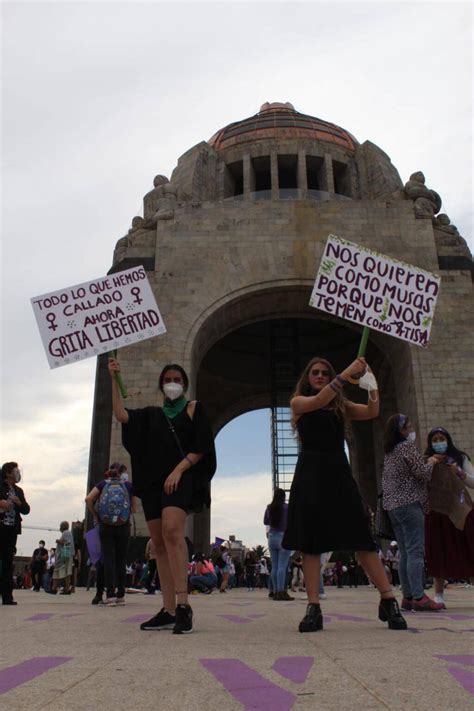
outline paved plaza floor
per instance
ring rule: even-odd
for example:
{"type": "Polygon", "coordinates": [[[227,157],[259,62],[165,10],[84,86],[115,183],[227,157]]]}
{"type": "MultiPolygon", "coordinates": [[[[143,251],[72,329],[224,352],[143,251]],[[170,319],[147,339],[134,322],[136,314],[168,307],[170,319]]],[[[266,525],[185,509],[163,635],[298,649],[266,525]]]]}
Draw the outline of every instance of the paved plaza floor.
{"type": "Polygon", "coordinates": [[[305,709],[332,711],[359,709],[414,709],[427,711],[474,708],[474,590],[457,587],[448,590],[446,613],[406,613],[409,631],[391,631],[377,619],[377,592],[364,586],[356,590],[329,588],[323,607],[325,630],[310,634],[299,634],[296,627],[305,609],[304,593],[297,593],[295,602],[273,602],[264,591],[234,590],[226,594],[195,595],[190,598],[195,614],[195,633],[179,636],[167,631],[141,632],[138,625],[161,607],[161,595],[126,595],[126,607],[102,608],[90,605],[93,593],[80,589],[70,597],[23,591],[16,592],[18,607],[0,607],[0,709],[102,710],[139,709],[195,710],[246,709],[281,711],[305,709]]]}

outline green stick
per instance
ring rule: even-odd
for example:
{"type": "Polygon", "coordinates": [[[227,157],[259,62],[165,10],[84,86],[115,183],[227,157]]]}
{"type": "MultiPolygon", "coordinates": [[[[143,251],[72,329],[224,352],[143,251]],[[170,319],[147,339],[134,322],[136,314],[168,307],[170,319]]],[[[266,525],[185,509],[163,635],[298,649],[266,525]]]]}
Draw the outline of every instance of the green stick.
{"type": "Polygon", "coordinates": [[[370,332],[370,329],[366,326],[364,326],[362,334],[361,340],[357,357],[364,357],[365,355],[366,350],[370,332]]]}
{"type": "MultiPolygon", "coordinates": [[[[128,397],[128,393],[124,383],[120,372],[115,372],[115,378],[119,388],[122,398],[125,399],[128,397]]],[[[108,357],[112,357],[116,360],[117,353],[116,349],[108,353],[108,357]]]]}

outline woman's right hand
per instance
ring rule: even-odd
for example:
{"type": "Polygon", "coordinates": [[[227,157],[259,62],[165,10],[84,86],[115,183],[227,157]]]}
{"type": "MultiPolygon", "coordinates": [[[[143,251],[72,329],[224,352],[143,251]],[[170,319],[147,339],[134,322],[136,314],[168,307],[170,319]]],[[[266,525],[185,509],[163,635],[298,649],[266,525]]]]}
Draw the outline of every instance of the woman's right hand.
{"type": "Polygon", "coordinates": [[[366,371],[368,366],[366,361],[364,357],[359,357],[343,370],[341,375],[344,379],[355,378],[360,378],[366,371]]]}
{"type": "Polygon", "coordinates": [[[108,357],[108,369],[111,376],[113,378],[115,373],[120,371],[120,365],[119,361],[112,357],[108,357]]]}

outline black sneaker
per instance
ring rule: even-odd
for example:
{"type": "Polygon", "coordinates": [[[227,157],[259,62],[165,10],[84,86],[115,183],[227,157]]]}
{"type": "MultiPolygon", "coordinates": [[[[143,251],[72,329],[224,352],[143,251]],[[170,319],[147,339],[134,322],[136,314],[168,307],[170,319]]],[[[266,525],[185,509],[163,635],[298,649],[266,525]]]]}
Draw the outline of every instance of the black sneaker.
{"type": "Polygon", "coordinates": [[[163,607],[159,612],[149,620],[141,624],[140,627],[141,630],[150,630],[148,631],[157,630],[164,630],[173,629],[176,621],[176,617],[167,612],[163,607]]]}
{"type": "Polygon", "coordinates": [[[176,606],[176,622],[173,629],[173,634],[188,634],[192,633],[193,629],[193,613],[191,607],[187,604],[181,604],[176,606]]]}
{"type": "Polygon", "coordinates": [[[92,600],[91,603],[93,605],[98,605],[102,600],[103,596],[98,594],[96,594],[92,600]]]}
{"type": "Polygon", "coordinates": [[[320,606],[319,604],[310,603],[307,607],[305,616],[304,617],[299,624],[299,632],[313,632],[318,631],[323,629],[323,619],[320,606]]]}

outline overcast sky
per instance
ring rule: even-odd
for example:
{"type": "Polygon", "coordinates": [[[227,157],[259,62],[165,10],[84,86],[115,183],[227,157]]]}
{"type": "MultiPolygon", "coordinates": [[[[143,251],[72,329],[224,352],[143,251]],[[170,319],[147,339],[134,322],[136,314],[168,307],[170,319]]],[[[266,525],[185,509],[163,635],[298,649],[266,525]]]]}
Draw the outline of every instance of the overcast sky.
{"type": "MultiPolygon", "coordinates": [[[[141,214],[142,199],[158,173],[170,176],[180,155],[230,122],[253,115],[265,101],[290,101],[300,111],[333,122],[349,130],[361,143],[368,138],[387,152],[405,182],[413,171],[423,170],[428,185],[442,195],[444,210],[472,246],[472,9],[470,3],[211,3],[19,2],[2,4],[2,200],[2,461],[17,460],[23,468],[25,490],[32,506],[30,526],[83,516],[95,367],[93,359],[50,372],[30,306],[30,297],[105,275],[110,266],[115,242],[127,232],[133,215],[141,214]]],[[[270,494],[268,418],[263,413],[248,425],[232,422],[218,439],[220,459],[214,486],[214,534],[234,533],[251,544],[261,541],[260,513],[270,494]],[[254,459],[236,460],[235,451],[241,451],[242,426],[254,459]],[[241,476],[252,486],[252,513],[242,495],[241,476]],[[231,512],[233,531],[223,530],[231,512]]],[[[20,549],[29,550],[39,535],[25,531],[20,549]]]]}

